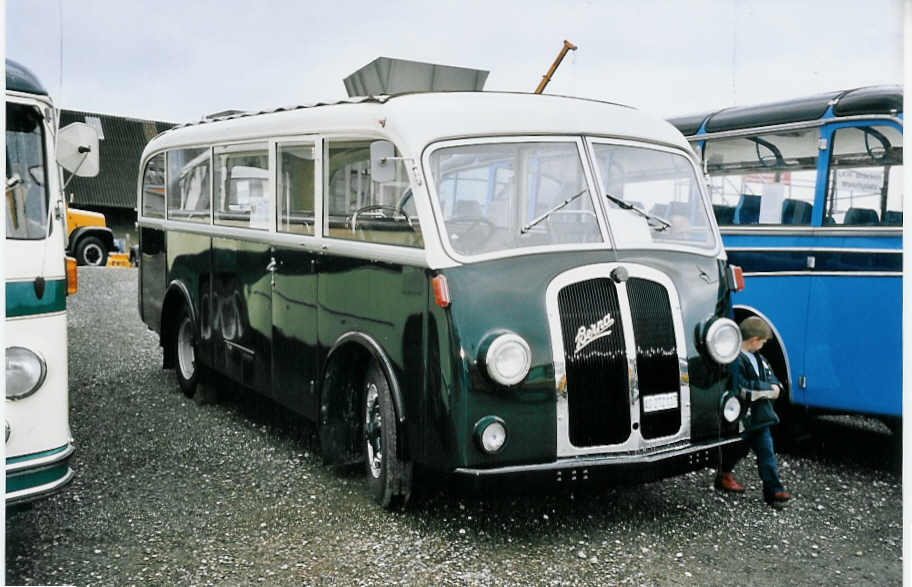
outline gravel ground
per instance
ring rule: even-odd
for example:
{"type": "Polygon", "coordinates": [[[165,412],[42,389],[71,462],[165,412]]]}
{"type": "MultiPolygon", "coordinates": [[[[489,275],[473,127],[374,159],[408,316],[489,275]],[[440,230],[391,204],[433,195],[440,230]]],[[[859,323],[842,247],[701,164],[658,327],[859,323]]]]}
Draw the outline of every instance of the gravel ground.
{"type": "Polygon", "coordinates": [[[791,453],[780,455],[781,476],[794,498],[788,508],[777,511],[763,504],[752,458],[744,460],[735,474],[749,487],[745,496],[720,495],[711,488],[712,471],[705,470],[662,482],[576,494],[497,496],[473,496],[440,489],[425,490],[404,512],[388,513],[375,506],[364,489],[360,468],[333,469],[322,466],[312,425],[280,412],[267,401],[239,393],[221,393],[215,403],[200,405],[179,394],[173,372],[163,372],[157,339],[137,318],[135,269],[79,269],[80,292],[70,300],[70,382],[76,479],[66,491],[7,517],[7,582],[13,584],[136,585],[278,584],[282,585],[443,584],[827,585],[900,584],[902,580],[902,515],[899,447],[882,424],[863,418],[818,419],[813,438],[791,453]]]}

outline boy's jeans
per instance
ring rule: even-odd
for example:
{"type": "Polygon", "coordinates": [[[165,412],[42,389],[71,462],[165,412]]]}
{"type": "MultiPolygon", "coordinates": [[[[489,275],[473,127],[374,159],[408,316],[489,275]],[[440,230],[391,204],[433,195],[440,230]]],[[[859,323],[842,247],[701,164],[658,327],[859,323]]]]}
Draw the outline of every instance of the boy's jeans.
{"type": "Polygon", "coordinates": [[[759,475],[763,483],[763,492],[765,500],[771,498],[775,492],[784,490],[778,476],[778,469],[777,460],[774,450],[770,427],[768,426],[755,430],[742,433],[743,442],[732,445],[723,450],[721,470],[727,472],[731,472],[737,463],[745,456],[749,449],[753,449],[756,456],[759,475]]]}

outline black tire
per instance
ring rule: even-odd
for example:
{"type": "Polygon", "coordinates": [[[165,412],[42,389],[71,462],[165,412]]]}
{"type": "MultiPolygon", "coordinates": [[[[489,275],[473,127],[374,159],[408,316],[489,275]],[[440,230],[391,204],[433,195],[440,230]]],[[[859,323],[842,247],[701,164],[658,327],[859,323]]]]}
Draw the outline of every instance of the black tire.
{"type": "Polygon", "coordinates": [[[108,253],[106,246],[101,239],[91,236],[87,236],[80,240],[76,252],[76,258],[79,265],[94,266],[105,266],[107,261],[108,253]]]}
{"type": "Polygon", "coordinates": [[[387,509],[394,509],[405,505],[410,497],[412,476],[412,463],[399,460],[396,449],[400,431],[387,379],[376,362],[372,362],[365,377],[363,400],[363,445],[368,491],[377,503],[387,509]]]}
{"type": "Polygon", "coordinates": [[[174,363],[178,384],[185,395],[192,398],[196,392],[201,370],[198,360],[198,345],[193,321],[187,308],[183,306],[173,330],[171,346],[174,357],[174,363]]]}

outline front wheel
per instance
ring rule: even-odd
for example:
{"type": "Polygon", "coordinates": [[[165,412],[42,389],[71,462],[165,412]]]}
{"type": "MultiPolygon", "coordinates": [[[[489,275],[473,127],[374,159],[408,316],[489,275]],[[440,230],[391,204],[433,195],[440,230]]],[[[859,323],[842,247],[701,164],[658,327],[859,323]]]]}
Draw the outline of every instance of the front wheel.
{"type": "Polygon", "coordinates": [[[396,449],[400,431],[388,383],[385,376],[376,363],[372,363],[365,378],[364,393],[363,443],[367,484],[370,494],[378,504],[387,509],[392,509],[407,504],[411,489],[411,463],[400,460],[396,449]]]}
{"type": "Polygon", "coordinates": [[[80,241],[76,253],[77,262],[81,265],[92,266],[105,266],[108,254],[105,245],[99,238],[92,236],[87,236],[80,241]]]}
{"type": "Polygon", "coordinates": [[[197,346],[192,318],[186,308],[184,308],[178,321],[174,336],[173,347],[175,354],[175,361],[177,378],[180,388],[187,397],[194,397],[199,377],[199,367],[197,359],[197,346]]]}

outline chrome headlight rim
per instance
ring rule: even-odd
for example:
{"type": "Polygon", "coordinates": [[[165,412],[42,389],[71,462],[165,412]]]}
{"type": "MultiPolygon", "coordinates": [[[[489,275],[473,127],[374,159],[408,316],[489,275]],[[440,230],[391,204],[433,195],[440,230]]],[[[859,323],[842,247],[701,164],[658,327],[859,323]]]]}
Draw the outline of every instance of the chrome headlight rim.
{"type": "Polygon", "coordinates": [[[736,423],[741,416],[742,409],[742,404],[737,395],[730,393],[723,397],[721,407],[723,419],[730,424],[736,423]]]}
{"type": "Polygon", "coordinates": [[[531,349],[527,342],[520,336],[511,332],[497,334],[487,347],[484,357],[486,371],[491,379],[500,385],[511,386],[516,385],[525,379],[531,367],[531,349]],[[523,360],[521,368],[515,373],[511,375],[502,373],[496,368],[499,355],[514,345],[523,352],[523,360]]]}
{"type": "Polygon", "coordinates": [[[483,453],[489,455],[495,455],[500,453],[506,445],[509,434],[504,420],[497,416],[489,415],[483,417],[477,421],[474,427],[473,435],[477,448],[483,453]],[[500,432],[501,438],[500,443],[495,446],[490,446],[485,440],[491,440],[488,432],[497,432],[498,428],[500,432]]]}
{"type": "Polygon", "coordinates": [[[12,401],[18,401],[31,396],[41,388],[47,377],[47,363],[41,354],[28,348],[19,346],[10,346],[5,349],[6,367],[7,374],[6,385],[6,399],[12,401]],[[23,359],[37,362],[39,374],[30,387],[16,390],[9,380],[9,372],[11,353],[20,355],[19,361],[23,359]]]}
{"type": "Polygon", "coordinates": [[[723,317],[719,317],[712,320],[707,327],[705,333],[703,343],[708,353],[717,363],[725,365],[729,364],[735,361],[740,354],[742,338],[739,326],[733,320],[723,317]],[[733,329],[737,339],[737,343],[729,354],[724,354],[716,347],[715,338],[726,329],[733,329]]]}

